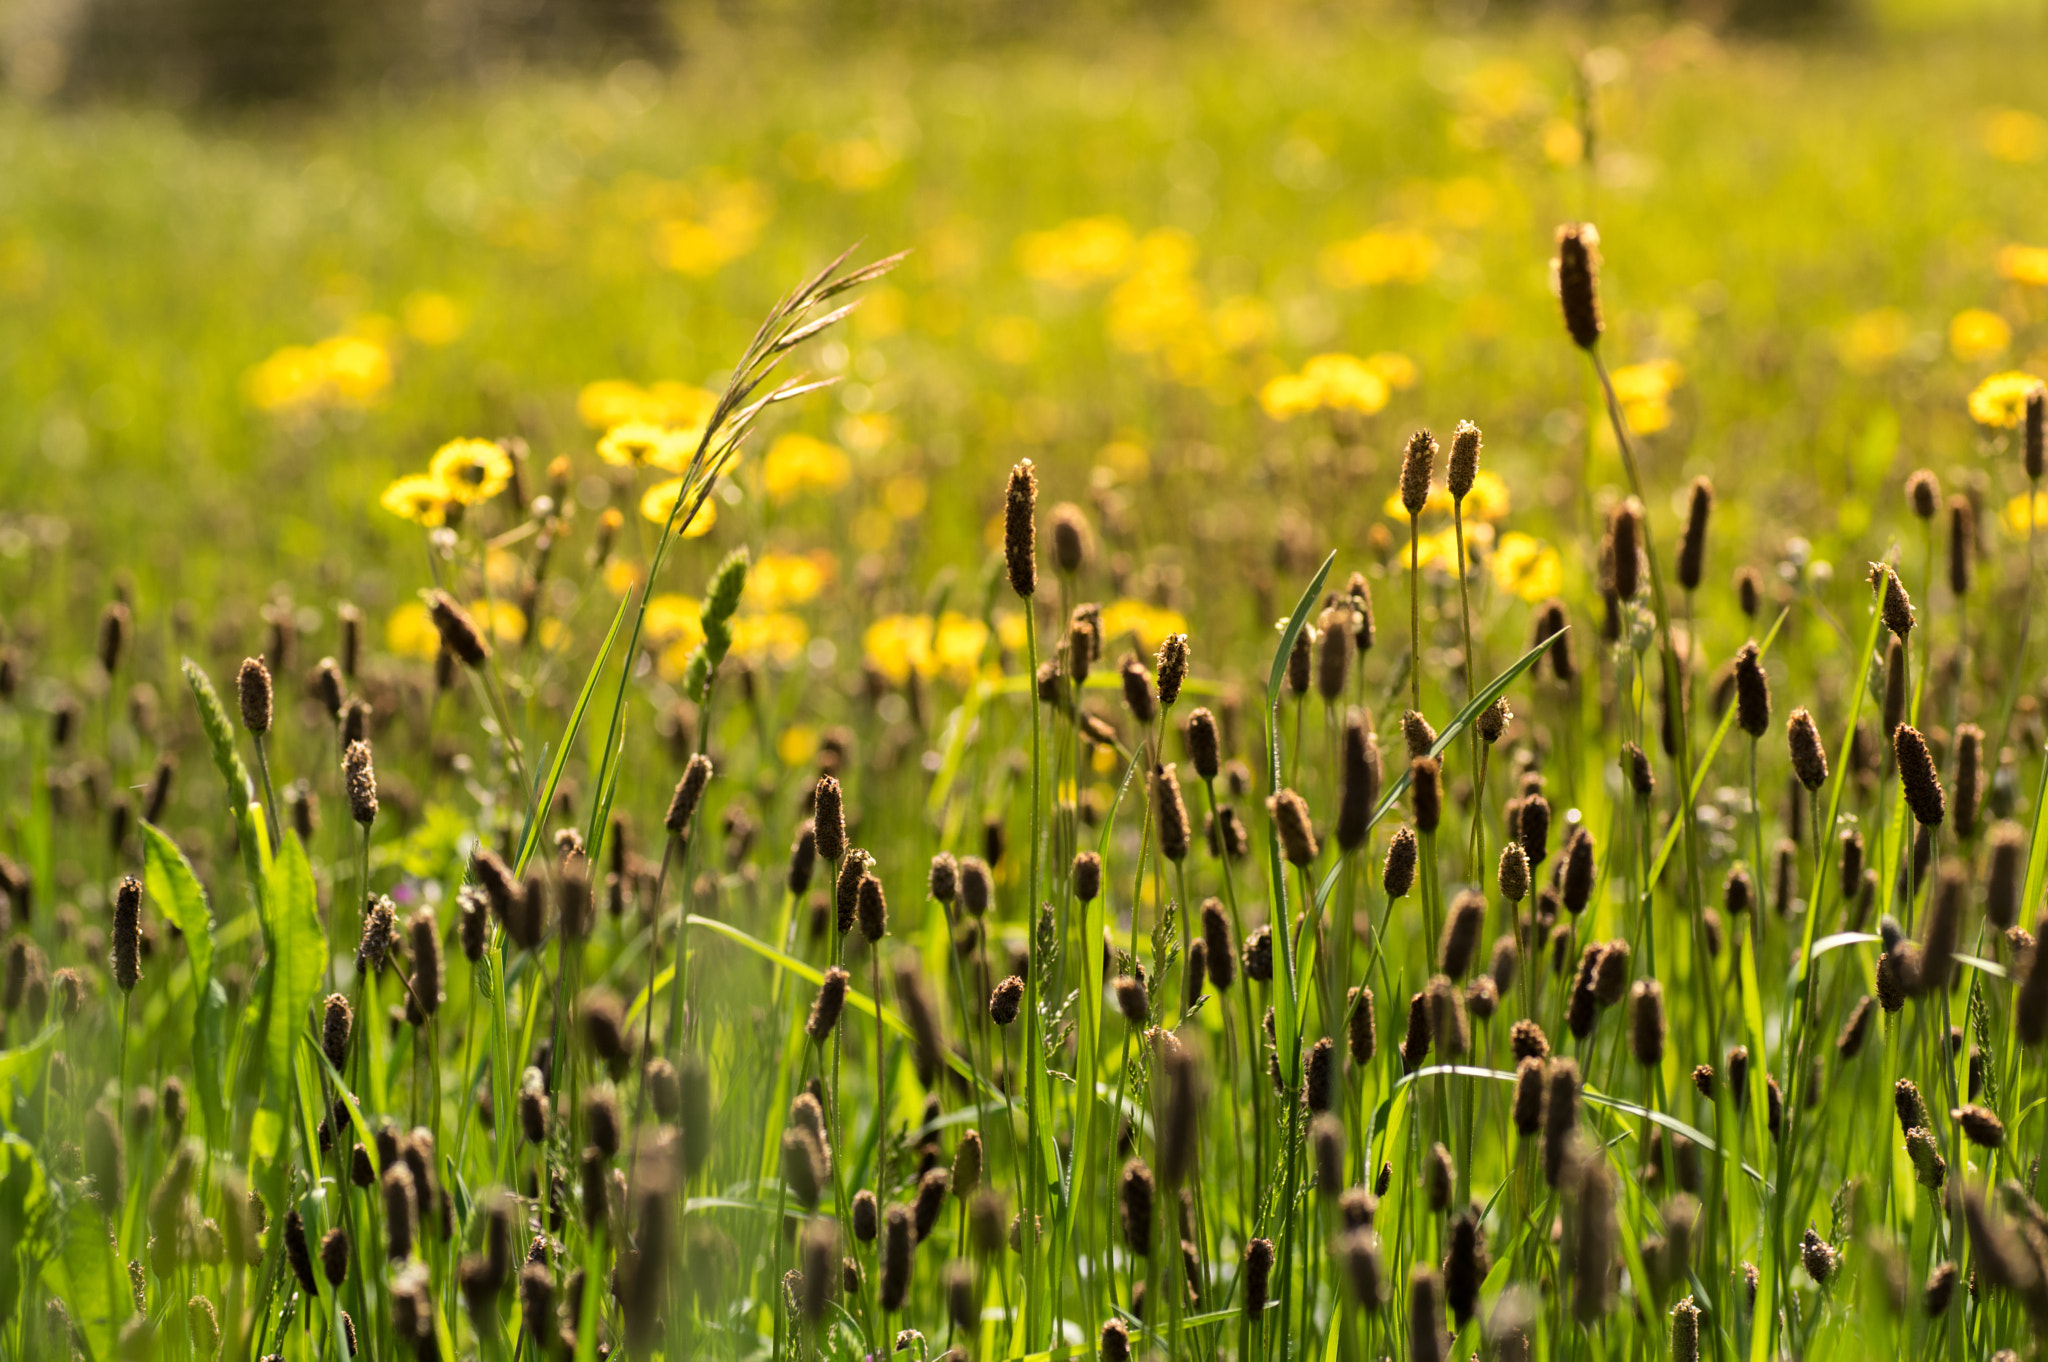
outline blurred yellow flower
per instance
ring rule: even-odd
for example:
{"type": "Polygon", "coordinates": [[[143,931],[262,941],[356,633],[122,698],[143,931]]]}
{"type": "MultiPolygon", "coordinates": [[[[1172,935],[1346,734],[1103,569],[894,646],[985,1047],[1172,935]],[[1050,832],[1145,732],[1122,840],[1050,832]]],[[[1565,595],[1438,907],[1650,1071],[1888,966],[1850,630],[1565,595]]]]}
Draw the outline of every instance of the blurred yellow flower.
{"type": "Polygon", "coordinates": [[[962,685],[972,681],[988,639],[988,626],[981,621],[947,610],[935,623],[929,615],[892,614],[875,620],[863,634],[864,659],[892,683],[901,684],[914,672],[925,679],[942,674],[962,685]]]}
{"type": "Polygon", "coordinates": [[[1577,165],[1583,157],[1584,143],[1582,130],[1572,121],[1561,118],[1553,118],[1546,123],[1540,136],[1544,156],[1553,166],[1568,167],[1577,165]]]}
{"type": "Polygon", "coordinates": [[[380,497],[380,506],[393,514],[428,528],[434,528],[445,524],[447,507],[455,499],[447,486],[431,474],[415,474],[402,477],[389,484],[380,497]]]}
{"type": "Polygon", "coordinates": [[[367,405],[383,394],[393,380],[389,352],[376,341],[358,336],[336,336],[310,346],[286,346],[252,368],[244,377],[244,393],[251,404],[262,410],[271,411],[332,405],[367,405]]]}
{"type": "Polygon", "coordinates": [[[1210,318],[1211,330],[1218,345],[1229,351],[1245,350],[1265,343],[1274,335],[1276,323],[1272,308],[1262,299],[1247,294],[1224,299],[1217,305],[1210,318]]]}
{"type": "Polygon", "coordinates": [[[1951,351],[1958,360],[1969,363],[2002,353],[2011,343],[2011,327],[2000,315],[1984,309],[1970,308],[1957,313],[1951,321],[1948,334],[1951,351]]]}
{"type": "MultiPolygon", "coordinates": [[[[1493,522],[1506,517],[1510,508],[1510,496],[1505,482],[1491,470],[1481,469],[1475,473],[1473,484],[1465,499],[1463,515],[1469,533],[1475,523],[1493,522]]],[[[1434,482],[1422,512],[1423,517],[1437,516],[1450,517],[1453,511],[1453,499],[1447,486],[1434,482]]],[[[1383,515],[1398,521],[1406,521],[1408,514],[1397,489],[1383,502],[1383,515]]]]}
{"type": "Polygon", "coordinates": [[[1837,339],[1838,351],[1845,365],[1854,371],[1868,373],[1882,368],[1901,352],[1910,338],[1910,323],[1904,312],[1891,306],[1866,312],[1851,320],[1837,339]]]}
{"type": "Polygon", "coordinates": [[[1368,356],[1364,361],[1365,367],[1382,379],[1391,390],[1404,391],[1414,387],[1420,378],[1419,367],[1412,358],[1398,352],[1382,351],[1368,356]]]}
{"type": "Polygon", "coordinates": [[[451,344],[463,334],[467,324],[466,310],[457,301],[445,294],[423,290],[407,296],[401,308],[406,332],[413,340],[423,345],[438,347],[451,344]]]}
{"type": "Polygon", "coordinates": [[[2020,371],[2007,371],[1987,377],[1969,394],[1968,407],[1973,419],[1986,426],[2008,429],[2017,427],[2024,418],[2026,401],[2029,393],[2041,385],[2041,380],[2032,374],[2020,371]]]}
{"type": "Polygon", "coordinates": [[[2048,491],[2038,491],[2030,495],[2024,493],[2012,498],[2001,512],[2001,523],[2007,534],[2016,539],[2026,539],[2031,532],[2048,532],[2048,491]]]}
{"type": "Polygon", "coordinates": [[[753,250],[772,212],[772,201],[766,188],[753,180],[741,179],[712,185],[705,194],[701,217],[673,217],[657,224],[654,251],[656,261],[671,270],[694,277],[706,277],[753,250]]]}
{"type": "Polygon", "coordinates": [[[1121,274],[1129,266],[1134,244],[1133,230],[1124,220],[1111,214],[1072,220],[1053,229],[1026,233],[1016,243],[1015,254],[1020,270],[1030,278],[1065,288],[1076,288],[1121,274]]]}
{"type": "Polygon", "coordinates": [[[980,340],[983,350],[998,362],[1014,366],[1028,365],[1039,353],[1041,330],[1036,320],[1023,316],[1003,316],[990,319],[982,328],[980,340]]]}
{"type": "Polygon", "coordinates": [[[408,601],[396,608],[387,620],[385,632],[385,648],[394,655],[432,661],[440,648],[440,636],[425,605],[417,601],[408,601]]]}
{"type": "Polygon", "coordinates": [[[1441,250],[1432,239],[1420,231],[1388,225],[1376,228],[1357,237],[1328,246],[1320,256],[1320,272],[1327,283],[1336,288],[1356,288],[1392,283],[1418,284],[1428,278],[1441,258],[1441,250]]]}
{"type": "Polygon", "coordinates": [[[614,557],[605,564],[603,571],[603,580],[608,591],[615,596],[621,596],[639,584],[643,570],[640,564],[622,558],[614,557]]]}
{"type": "Polygon", "coordinates": [[[1558,594],[1563,584],[1561,560],[1556,550],[1544,542],[1519,532],[1510,532],[1501,536],[1491,558],[1490,566],[1495,584],[1526,602],[1538,602],[1558,594]]]}
{"type": "Polygon", "coordinates": [[[1193,238],[1176,229],[1159,229],[1147,234],[1137,245],[1133,272],[1113,289],[1106,304],[1106,325],[1112,343],[1125,352],[1155,357],[1173,380],[1194,385],[1205,379],[1221,351],[1211,331],[1205,292],[1190,273],[1199,253],[1193,238]]]}
{"type": "Polygon", "coordinates": [[[2015,282],[2039,286],[2048,285],[2048,248],[2029,246],[2015,243],[2002,247],[1998,254],[1996,265],[1999,275],[2015,282]]]}
{"type": "Polygon", "coordinates": [[[493,441],[471,438],[452,440],[441,446],[430,459],[429,475],[446,489],[449,499],[468,505],[481,504],[498,495],[510,482],[513,471],[511,459],[503,447],[493,441]]]}
{"type": "Polygon", "coordinates": [[[772,611],[806,603],[816,598],[830,580],[834,564],[829,553],[802,555],[771,551],[761,555],[749,570],[745,586],[745,598],[758,609],[772,611]]]}
{"type": "Polygon", "coordinates": [[[1652,434],[1667,427],[1672,419],[1668,399],[1671,392],[1684,382],[1684,370],[1676,360],[1664,358],[1616,369],[1610,376],[1617,400],[1622,407],[1630,429],[1640,434],[1652,434]]]}
{"type": "Polygon", "coordinates": [[[1278,421],[1320,409],[1345,410],[1371,415],[1385,408],[1390,396],[1390,384],[1372,365],[1349,354],[1333,353],[1313,357],[1298,374],[1280,375],[1268,381],[1260,391],[1260,402],[1267,415],[1278,421]]]}
{"type": "MultiPolygon", "coordinates": [[[[697,487],[686,488],[684,478],[672,478],[655,485],[643,495],[639,509],[643,518],[656,525],[666,525],[682,500],[695,497],[697,487]]],[[[701,537],[715,526],[717,518],[717,502],[707,497],[678,532],[684,538],[701,537]]]]}
{"type": "Polygon", "coordinates": [[[871,411],[858,414],[849,414],[841,419],[834,429],[844,447],[860,454],[873,454],[885,447],[895,435],[897,428],[895,419],[888,413],[871,411]]]}
{"type": "MultiPolygon", "coordinates": [[[[1131,439],[1117,439],[1103,446],[1098,455],[1098,468],[1106,470],[1117,480],[1128,482],[1142,481],[1150,475],[1151,465],[1149,454],[1144,446],[1131,439]]],[[[1003,539],[999,531],[991,547],[1000,547],[1003,539]]]]}
{"type": "Polygon", "coordinates": [[[1104,607],[1101,616],[1102,633],[1106,644],[1127,634],[1134,635],[1145,650],[1156,650],[1169,635],[1189,632],[1188,620],[1180,612],[1131,598],[1122,598],[1104,607]]]}
{"type": "Polygon", "coordinates": [[[648,601],[644,626],[645,635],[650,645],[657,648],[680,646],[685,653],[703,641],[701,606],[697,599],[674,593],[663,593],[652,596],[648,601]]]}
{"type": "Polygon", "coordinates": [[[910,520],[922,515],[928,501],[928,488],[924,480],[914,475],[904,474],[889,478],[882,488],[882,504],[889,515],[898,520],[910,520]]]}
{"type": "Polygon", "coordinates": [[[597,453],[604,462],[621,467],[649,467],[674,474],[683,473],[704,437],[701,428],[681,430],[634,420],[611,428],[597,443],[597,453]]]}
{"type": "Polygon", "coordinates": [[[610,379],[589,382],[579,393],[577,406],[579,418],[590,428],[604,430],[635,422],[658,426],[700,427],[709,419],[717,400],[714,394],[692,385],[666,380],[644,387],[626,380],[610,379]]]}
{"type": "Polygon", "coordinates": [[[1988,112],[1984,118],[1981,131],[1983,148],[1996,159],[2010,163],[2021,164],[2039,160],[2048,145],[2048,122],[2032,112],[2016,109],[2003,109],[1988,112]]]}
{"type": "Polygon", "coordinates": [[[776,749],[778,757],[786,766],[795,767],[806,765],[819,749],[819,732],[810,725],[796,724],[788,727],[776,738],[776,749]]]}
{"type": "Polygon", "coordinates": [[[809,637],[808,628],[801,618],[785,612],[776,611],[761,614],[741,613],[732,620],[732,651],[751,661],[768,662],[780,667],[789,667],[800,657],[809,637]]]}
{"type": "Polygon", "coordinates": [[[851,477],[851,463],[844,451],[814,437],[798,433],[780,436],[767,452],[762,465],[763,484],[770,498],[779,505],[805,492],[831,493],[842,488],[851,477]]]}

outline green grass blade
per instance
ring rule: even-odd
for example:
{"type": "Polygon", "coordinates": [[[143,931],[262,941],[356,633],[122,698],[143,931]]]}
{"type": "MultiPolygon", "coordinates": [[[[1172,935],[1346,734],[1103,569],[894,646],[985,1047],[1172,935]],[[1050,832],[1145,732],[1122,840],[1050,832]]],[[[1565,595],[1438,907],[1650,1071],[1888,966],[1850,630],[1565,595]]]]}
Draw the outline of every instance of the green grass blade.
{"type": "Polygon", "coordinates": [[[622,598],[596,658],[587,674],[565,726],[562,738],[556,746],[552,762],[528,812],[514,869],[515,875],[522,874],[542,835],[545,812],[551,805],[585,714],[633,597],[630,592],[622,598]]]}

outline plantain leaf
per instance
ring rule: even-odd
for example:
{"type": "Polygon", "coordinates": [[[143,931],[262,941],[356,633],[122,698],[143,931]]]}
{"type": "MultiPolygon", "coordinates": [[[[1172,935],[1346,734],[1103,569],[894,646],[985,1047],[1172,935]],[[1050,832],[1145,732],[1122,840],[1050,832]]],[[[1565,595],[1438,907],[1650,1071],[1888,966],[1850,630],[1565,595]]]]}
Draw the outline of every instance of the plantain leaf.
{"type": "Polygon", "coordinates": [[[144,883],[157,908],[182,932],[195,979],[201,986],[211,978],[213,939],[210,908],[203,889],[185,856],[168,836],[146,820],[140,824],[144,839],[145,865],[144,883]]]}
{"type": "Polygon", "coordinates": [[[325,969],[325,939],[317,914],[315,884],[311,868],[296,832],[287,829],[280,851],[271,863],[266,901],[275,956],[272,974],[272,1002],[266,1039],[266,1076],[282,1090],[291,1073],[293,1035],[308,1026],[308,1011],[325,969]]]}

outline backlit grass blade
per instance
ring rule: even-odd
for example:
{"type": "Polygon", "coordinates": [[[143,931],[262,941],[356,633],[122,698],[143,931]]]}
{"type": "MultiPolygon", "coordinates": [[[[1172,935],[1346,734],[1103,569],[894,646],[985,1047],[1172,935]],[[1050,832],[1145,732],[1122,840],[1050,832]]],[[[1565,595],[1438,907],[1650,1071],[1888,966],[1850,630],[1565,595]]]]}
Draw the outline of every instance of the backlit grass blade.
{"type": "Polygon", "coordinates": [[[582,722],[633,597],[630,592],[622,599],[569,715],[561,740],[556,744],[553,759],[527,813],[517,856],[513,868],[515,876],[523,872],[534,851],[543,832],[545,812],[551,807],[582,722]]]}

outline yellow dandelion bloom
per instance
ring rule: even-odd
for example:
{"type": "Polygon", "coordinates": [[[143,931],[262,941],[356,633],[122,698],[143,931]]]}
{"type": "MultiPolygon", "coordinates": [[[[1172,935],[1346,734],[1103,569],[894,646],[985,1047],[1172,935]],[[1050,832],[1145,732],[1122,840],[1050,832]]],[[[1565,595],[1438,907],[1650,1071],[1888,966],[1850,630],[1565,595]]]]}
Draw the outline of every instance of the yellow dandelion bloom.
{"type": "Polygon", "coordinates": [[[366,406],[382,395],[393,379],[389,352],[375,340],[359,336],[337,336],[310,346],[285,346],[251,369],[244,379],[244,394],[254,407],[271,411],[339,405],[366,406]]]}
{"type": "Polygon", "coordinates": [[[1562,589],[1563,576],[1561,560],[1556,550],[1544,542],[1519,532],[1509,532],[1501,537],[1489,564],[1497,587],[1533,604],[1555,595],[1562,589]]]}
{"type": "MultiPolygon", "coordinates": [[[[696,488],[686,488],[684,478],[672,478],[655,485],[643,495],[639,509],[643,518],[654,524],[665,526],[681,501],[687,496],[694,497],[696,488]]],[[[680,527],[679,534],[684,538],[701,537],[716,525],[717,503],[707,498],[693,514],[689,522],[680,527]]]]}
{"type": "Polygon", "coordinates": [[[588,383],[579,393],[577,404],[578,416],[590,429],[607,430],[636,422],[656,426],[701,427],[709,418],[717,400],[714,394],[693,385],[665,380],[644,388],[627,380],[607,379],[588,383]]]}
{"type": "Polygon", "coordinates": [[[473,619],[486,630],[494,644],[512,645],[523,641],[527,626],[526,616],[520,608],[505,600],[477,601],[470,602],[468,609],[473,619]]]}
{"type": "Polygon", "coordinates": [[[417,601],[408,601],[395,609],[387,620],[385,630],[386,650],[397,656],[432,661],[440,648],[440,636],[425,605],[417,601]]]}
{"type": "Polygon", "coordinates": [[[1103,607],[1101,624],[1105,640],[1114,640],[1131,633],[1147,651],[1156,650],[1165,638],[1173,634],[1188,632],[1188,621],[1180,612],[1131,598],[1123,598],[1103,607]]]}
{"type": "Polygon", "coordinates": [[[610,429],[597,443],[597,453],[604,462],[621,467],[647,467],[678,474],[686,468],[702,438],[702,430],[676,430],[660,425],[637,421],[624,423],[610,429]]]}
{"type": "Polygon", "coordinates": [[[2003,509],[2000,516],[2001,524],[2010,537],[2023,540],[2031,533],[2048,532],[2048,491],[2039,491],[2029,495],[2023,493],[2012,498],[2003,509]]]}
{"type": "Polygon", "coordinates": [[[510,482],[513,470],[510,455],[495,441],[471,438],[452,440],[441,446],[430,459],[429,475],[442,484],[451,499],[466,505],[481,504],[498,495],[510,482]]]}
{"type": "Polygon", "coordinates": [[[392,368],[388,351],[374,340],[355,336],[341,336],[324,341],[314,348],[327,382],[340,401],[352,405],[366,405],[384,392],[392,380],[392,368]]]}
{"type": "Polygon", "coordinates": [[[997,639],[1003,648],[1013,651],[1022,649],[1027,641],[1026,622],[1021,612],[1004,610],[995,613],[997,639]]]}
{"type": "Polygon", "coordinates": [[[681,645],[685,653],[703,641],[701,605],[697,599],[674,593],[663,593],[652,596],[648,601],[644,629],[648,642],[655,647],[681,645]]]}
{"type": "Polygon", "coordinates": [[[2039,286],[2048,286],[2048,248],[2030,246],[2019,244],[2010,244],[2000,249],[1995,266],[2001,276],[2015,282],[2039,286]]]}
{"type": "Polygon", "coordinates": [[[751,661],[767,662],[783,668],[793,665],[800,656],[809,638],[808,628],[802,619],[790,613],[777,611],[760,614],[742,613],[732,620],[732,651],[751,661]]]}
{"type": "Polygon", "coordinates": [[[1039,353],[1041,341],[1041,328],[1034,319],[1024,316],[1004,316],[991,319],[981,330],[980,345],[989,356],[1006,365],[1021,366],[1031,363],[1039,353]]]}
{"type": "Polygon", "coordinates": [[[2016,428],[2024,418],[2026,400],[2029,393],[2041,384],[2041,380],[2032,374],[2020,371],[2006,371],[1991,376],[1982,381],[1969,395],[1968,408],[1973,419],[1986,426],[2007,429],[2016,428]]]}
{"type": "Polygon", "coordinates": [[[925,480],[914,475],[902,474],[889,479],[882,487],[882,506],[896,520],[912,520],[922,515],[928,503],[929,493],[925,480]]]}
{"type": "Polygon", "coordinates": [[[808,764],[819,749],[819,735],[817,729],[808,725],[796,724],[784,729],[775,742],[778,757],[786,766],[799,767],[808,764]]]}
{"type": "Polygon", "coordinates": [[[818,596],[830,580],[834,564],[829,554],[801,555],[771,551],[761,555],[749,570],[745,586],[745,598],[760,610],[773,611],[807,603],[818,596]]]}
{"type": "Polygon", "coordinates": [[[1609,375],[1618,400],[1624,404],[1663,399],[1684,382],[1684,368],[1675,360],[1666,358],[1649,361],[1616,369],[1609,375]]]}
{"type": "Polygon", "coordinates": [[[434,528],[445,524],[447,507],[455,498],[446,484],[431,474],[415,474],[402,477],[389,484],[380,497],[380,506],[393,514],[428,528],[434,528]]]}
{"type": "Polygon", "coordinates": [[[692,277],[704,278],[753,250],[772,213],[772,198],[765,186],[751,180],[741,179],[713,185],[705,192],[700,216],[671,218],[657,224],[653,253],[658,264],[692,277]]]}
{"type": "Polygon", "coordinates": [[[929,616],[892,614],[875,619],[863,632],[863,656],[866,662],[893,684],[903,684],[916,668],[921,674],[928,662],[931,625],[929,616]]]}
{"type": "Polygon", "coordinates": [[[1409,356],[1396,352],[1382,351],[1367,357],[1364,362],[1365,366],[1380,378],[1390,389],[1404,391],[1414,387],[1420,379],[1419,366],[1409,356]]]}
{"type": "Polygon", "coordinates": [[[419,344],[435,347],[445,346],[460,338],[467,326],[467,314],[462,305],[446,294],[422,290],[408,296],[402,306],[403,323],[408,336],[419,344]]]}
{"type": "Polygon", "coordinates": [[[849,414],[837,423],[835,431],[843,445],[856,453],[873,454],[884,448],[897,432],[897,423],[890,414],[881,412],[866,412],[858,414],[849,414]]]}
{"type": "Polygon", "coordinates": [[[2008,163],[2021,164],[2038,160],[2048,148],[2048,122],[2032,112],[2016,109],[2003,109],[1989,112],[1984,117],[1981,134],[1983,148],[1994,158],[2008,163]]]}
{"type": "Polygon", "coordinates": [[[1863,313],[1850,322],[1837,339],[1837,349],[1845,365],[1854,371],[1868,373],[1881,369],[1900,354],[1910,338],[1910,323],[1905,314],[1897,308],[1887,307],[1863,313]]]}
{"type": "Polygon", "coordinates": [[[2004,318],[1996,313],[1981,308],[1970,308],[1957,313],[1950,323],[1948,337],[1951,350],[1957,359],[1965,363],[1972,363],[2001,353],[2007,349],[2011,340],[2011,328],[2004,318]]]}
{"type": "Polygon", "coordinates": [[[1369,415],[1384,409],[1390,397],[1390,384],[1366,362],[1348,354],[1334,353],[1313,357],[1298,374],[1279,376],[1267,382],[1260,392],[1260,403],[1268,415],[1278,421],[1320,409],[1347,410],[1369,415]]]}
{"type": "MultiPolygon", "coordinates": [[[[1420,517],[1427,518],[1438,516],[1449,517],[1453,509],[1453,500],[1448,488],[1441,483],[1433,483],[1420,517]]],[[[1389,518],[1405,523],[1409,514],[1397,489],[1388,496],[1382,507],[1383,514],[1389,518]]],[[[1406,562],[1405,550],[1402,558],[1406,562]]]]}
{"type": "Polygon", "coordinates": [[[1015,255],[1019,268],[1030,278],[1070,290],[1122,274],[1130,263],[1135,242],[1133,231],[1125,220],[1111,214],[1072,220],[1050,230],[1025,233],[1016,244],[1015,255]]]}
{"type": "Polygon", "coordinates": [[[603,571],[603,580],[607,590],[614,596],[621,596],[637,586],[643,574],[642,565],[625,559],[614,557],[605,564],[603,571]]]}
{"type": "Polygon", "coordinates": [[[1584,145],[1583,131],[1573,121],[1561,118],[1552,118],[1542,128],[1541,141],[1544,158],[1554,166],[1563,167],[1576,166],[1583,159],[1584,145]]]}
{"type": "Polygon", "coordinates": [[[989,638],[989,628],[984,622],[953,611],[945,611],[939,617],[931,645],[931,664],[933,671],[963,685],[971,682],[989,638]]]}
{"type": "Polygon", "coordinates": [[[830,493],[844,487],[852,475],[851,461],[842,449],[810,436],[792,432],[778,438],[765,456],[762,466],[763,485],[770,498],[779,505],[807,492],[830,493]]]}
{"type": "Polygon", "coordinates": [[[1319,261],[1321,276],[1333,287],[1349,289],[1394,283],[1417,284],[1427,279],[1441,259],[1441,250],[1431,238],[1418,230],[1384,225],[1351,239],[1332,244],[1323,251],[1319,261]]]}
{"type": "Polygon", "coordinates": [[[1210,327],[1215,340],[1223,349],[1234,352],[1263,345],[1273,337],[1277,323],[1272,308],[1262,299],[1246,294],[1222,300],[1211,314],[1210,327]]]}

